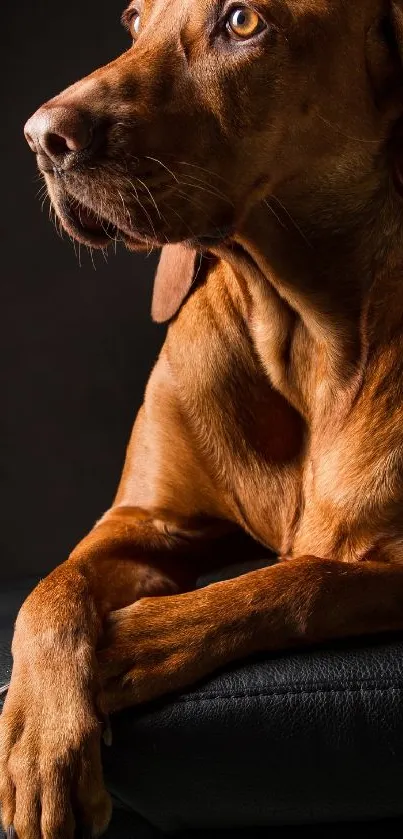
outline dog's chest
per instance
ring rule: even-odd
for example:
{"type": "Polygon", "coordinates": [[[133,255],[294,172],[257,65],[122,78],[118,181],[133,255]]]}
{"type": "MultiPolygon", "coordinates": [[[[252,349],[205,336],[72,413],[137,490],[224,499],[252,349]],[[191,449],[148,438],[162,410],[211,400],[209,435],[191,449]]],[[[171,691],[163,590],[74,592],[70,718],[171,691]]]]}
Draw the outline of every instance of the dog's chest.
{"type": "Polygon", "coordinates": [[[232,516],[258,539],[278,551],[350,559],[366,556],[381,535],[403,534],[403,424],[392,381],[381,393],[371,382],[345,422],[340,423],[340,403],[336,398],[336,421],[327,420],[327,431],[323,431],[320,405],[315,430],[312,434],[308,409],[316,384],[327,377],[318,375],[318,354],[304,329],[300,328],[285,309],[277,309],[277,299],[273,297],[271,311],[262,316],[262,308],[257,306],[247,322],[240,313],[242,305],[226,296],[225,287],[212,285],[195,294],[187,306],[186,325],[191,334],[191,342],[175,341],[172,363],[184,400],[184,408],[217,492],[226,497],[232,516]]]}
{"type": "MultiPolygon", "coordinates": [[[[297,524],[291,550],[295,555],[307,553],[322,556],[332,556],[347,560],[365,558],[382,544],[385,559],[394,555],[393,544],[403,544],[403,400],[401,396],[403,377],[401,358],[393,355],[388,347],[374,357],[373,366],[365,371],[365,384],[355,405],[354,389],[332,380],[315,343],[304,330],[299,329],[298,320],[294,324],[272,296],[270,318],[264,316],[262,304],[258,306],[251,326],[254,344],[270,381],[294,405],[309,416],[307,433],[303,447],[298,506],[295,512],[297,524]]],[[[288,484],[288,473],[284,468],[284,483],[288,484]]]]}
{"type": "Polygon", "coordinates": [[[378,548],[378,558],[393,558],[393,544],[403,538],[403,424],[400,420],[400,412],[397,408],[388,414],[370,400],[363,399],[341,429],[330,431],[312,442],[310,454],[305,466],[303,486],[304,510],[294,548],[296,553],[303,552],[349,560],[367,558],[378,548]]]}

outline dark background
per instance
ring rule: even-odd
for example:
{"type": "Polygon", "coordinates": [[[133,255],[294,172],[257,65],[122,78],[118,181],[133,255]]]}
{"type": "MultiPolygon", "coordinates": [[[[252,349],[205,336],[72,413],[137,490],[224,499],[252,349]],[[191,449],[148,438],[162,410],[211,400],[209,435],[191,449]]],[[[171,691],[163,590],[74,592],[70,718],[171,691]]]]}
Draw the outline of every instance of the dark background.
{"type": "Polygon", "coordinates": [[[23,124],[36,108],[66,86],[121,53],[128,45],[128,38],[118,23],[123,8],[117,0],[104,4],[92,0],[70,0],[66,3],[43,0],[21,0],[2,5],[1,191],[0,362],[1,423],[0,436],[0,558],[2,579],[48,571],[66,558],[69,552],[111,503],[117,485],[131,428],[143,395],[145,384],[163,337],[163,330],[152,324],[150,316],[152,278],[158,256],[133,256],[120,247],[116,257],[112,248],[106,265],[100,253],[95,253],[95,271],[86,248],[81,248],[81,269],[69,239],[60,240],[48,218],[48,202],[42,213],[37,193],[41,185],[37,177],[34,157],[23,139],[23,124]]]}

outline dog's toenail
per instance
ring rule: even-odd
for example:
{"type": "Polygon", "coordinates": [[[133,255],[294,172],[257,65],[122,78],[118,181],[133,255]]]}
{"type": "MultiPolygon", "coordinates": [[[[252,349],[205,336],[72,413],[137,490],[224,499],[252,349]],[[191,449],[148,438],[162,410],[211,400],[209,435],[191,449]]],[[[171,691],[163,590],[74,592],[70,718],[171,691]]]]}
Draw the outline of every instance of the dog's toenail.
{"type": "Polygon", "coordinates": [[[17,834],[13,826],[12,826],[8,828],[6,832],[7,839],[18,839],[17,834]]]}

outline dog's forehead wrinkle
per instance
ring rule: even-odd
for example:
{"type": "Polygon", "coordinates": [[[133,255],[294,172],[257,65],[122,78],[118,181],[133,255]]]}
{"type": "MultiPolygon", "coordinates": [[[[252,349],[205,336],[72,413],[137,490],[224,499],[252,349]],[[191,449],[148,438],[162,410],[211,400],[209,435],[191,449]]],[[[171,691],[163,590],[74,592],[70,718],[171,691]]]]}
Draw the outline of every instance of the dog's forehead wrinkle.
{"type": "MultiPolygon", "coordinates": [[[[156,21],[161,22],[168,28],[176,26],[181,26],[188,16],[189,12],[189,7],[194,4],[188,0],[144,0],[144,8],[147,18],[147,22],[151,24],[156,21]]],[[[200,8],[204,5],[199,1],[194,8],[200,8]]]]}

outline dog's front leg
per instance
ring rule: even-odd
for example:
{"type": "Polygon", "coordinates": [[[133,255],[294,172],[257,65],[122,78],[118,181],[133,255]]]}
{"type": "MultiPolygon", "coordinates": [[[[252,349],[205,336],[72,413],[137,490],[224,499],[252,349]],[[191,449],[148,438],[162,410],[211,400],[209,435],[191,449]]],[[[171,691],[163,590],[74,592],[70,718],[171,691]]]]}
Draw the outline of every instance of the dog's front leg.
{"type": "Polygon", "coordinates": [[[111,804],[103,786],[100,756],[100,745],[104,715],[97,702],[100,686],[96,654],[108,615],[144,597],[173,595],[193,588],[200,569],[211,556],[216,539],[235,527],[228,519],[225,503],[212,482],[197,451],[178,398],[170,367],[163,352],[150,380],[144,405],[135,424],[115,504],[67,561],[42,582],[24,604],[17,619],[13,648],[14,663],[11,684],[0,722],[0,802],[4,827],[14,826],[20,839],[72,839],[77,825],[97,834],[107,825],[111,804]]]}
{"type": "Polygon", "coordinates": [[[153,524],[142,519],[138,510],[118,509],[110,513],[76,550],[70,559],[39,584],[23,606],[17,619],[13,647],[14,665],[10,688],[0,720],[0,798],[3,822],[6,829],[14,827],[19,839],[72,839],[77,826],[87,829],[89,835],[98,835],[107,825],[111,813],[110,801],[103,784],[100,754],[103,714],[97,702],[99,678],[95,653],[106,617],[111,609],[118,609],[145,595],[169,595],[190,587],[197,572],[197,556],[192,560],[192,539],[183,540],[164,533],[153,524]]]}
{"type": "Polygon", "coordinates": [[[111,712],[138,703],[142,703],[189,686],[221,667],[251,654],[266,651],[277,651],[320,643],[330,640],[403,629],[403,567],[374,562],[349,564],[307,557],[278,564],[236,579],[212,585],[207,588],[166,599],[145,599],[111,616],[103,647],[99,650],[105,707],[111,712]]]}

